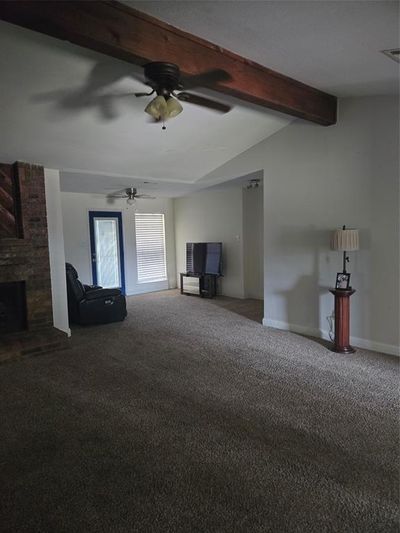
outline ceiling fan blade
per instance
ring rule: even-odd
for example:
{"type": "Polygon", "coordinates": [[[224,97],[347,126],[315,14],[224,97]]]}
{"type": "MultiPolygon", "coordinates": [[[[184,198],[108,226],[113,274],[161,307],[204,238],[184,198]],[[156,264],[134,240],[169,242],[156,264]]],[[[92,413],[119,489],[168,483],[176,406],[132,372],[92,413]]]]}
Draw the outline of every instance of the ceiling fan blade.
{"type": "Polygon", "coordinates": [[[232,107],[226,104],[212,100],[208,98],[185,92],[182,92],[176,95],[179,100],[193,104],[211,109],[222,113],[226,113],[230,111],[232,107]]]}
{"type": "Polygon", "coordinates": [[[156,197],[145,194],[138,194],[134,196],[136,197],[134,198],[150,199],[156,199],[156,197]]]}
{"type": "Polygon", "coordinates": [[[152,91],[147,93],[145,92],[139,92],[133,94],[137,97],[149,96],[151,95],[155,92],[153,89],[152,91]]]}
{"type": "Polygon", "coordinates": [[[184,89],[192,89],[196,87],[211,87],[216,84],[220,82],[226,81],[230,81],[232,78],[229,73],[221,69],[214,69],[200,74],[186,77],[184,76],[181,78],[184,89]]]}
{"type": "Polygon", "coordinates": [[[117,198],[121,199],[126,198],[128,197],[125,195],[107,195],[107,198],[114,198],[119,199],[117,198]]]}

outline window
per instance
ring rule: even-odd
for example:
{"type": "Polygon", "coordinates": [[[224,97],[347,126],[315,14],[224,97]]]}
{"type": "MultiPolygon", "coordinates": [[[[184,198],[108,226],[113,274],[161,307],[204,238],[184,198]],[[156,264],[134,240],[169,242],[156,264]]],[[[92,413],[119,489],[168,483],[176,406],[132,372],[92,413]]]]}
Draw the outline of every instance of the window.
{"type": "Polygon", "coordinates": [[[167,280],[165,242],[165,231],[164,214],[155,214],[135,213],[136,241],[137,266],[138,276],[138,283],[145,283],[163,281],[167,280]]]}

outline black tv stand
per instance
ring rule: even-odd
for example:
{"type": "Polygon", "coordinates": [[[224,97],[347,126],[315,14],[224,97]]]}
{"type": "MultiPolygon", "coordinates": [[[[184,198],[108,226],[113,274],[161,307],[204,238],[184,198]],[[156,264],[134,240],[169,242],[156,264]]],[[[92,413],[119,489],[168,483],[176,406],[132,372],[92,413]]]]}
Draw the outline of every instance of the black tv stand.
{"type": "Polygon", "coordinates": [[[180,273],[180,286],[181,294],[189,294],[198,295],[202,297],[212,298],[216,296],[217,292],[217,278],[220,276],[213,274],[180,273]]]}

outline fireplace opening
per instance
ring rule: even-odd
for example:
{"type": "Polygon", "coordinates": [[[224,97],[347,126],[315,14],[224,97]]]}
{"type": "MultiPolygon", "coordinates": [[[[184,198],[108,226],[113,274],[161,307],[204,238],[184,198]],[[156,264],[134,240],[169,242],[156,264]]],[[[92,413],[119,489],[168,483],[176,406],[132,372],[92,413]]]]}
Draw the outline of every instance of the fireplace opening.
{"type": "Polygon", "coordinates": [[[23,281],[15,282],[0,283],[0,334],[12,333],[27,329],[26,293],[25,284],[24,280],[23,281]]]}

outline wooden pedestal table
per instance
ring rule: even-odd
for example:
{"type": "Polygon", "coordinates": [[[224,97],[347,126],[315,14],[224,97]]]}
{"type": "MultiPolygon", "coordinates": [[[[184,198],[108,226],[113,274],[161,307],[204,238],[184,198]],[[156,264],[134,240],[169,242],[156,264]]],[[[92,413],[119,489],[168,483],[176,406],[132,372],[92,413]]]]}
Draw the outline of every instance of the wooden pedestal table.
{"type": "Polygon", "coordinates": [[[335,297],[335,336],[332,351],[340,353],[354,353],[355,349],[350,344],[350,296],[356,292],[352,289],[330,289],[330,291],[335,297]]]}

